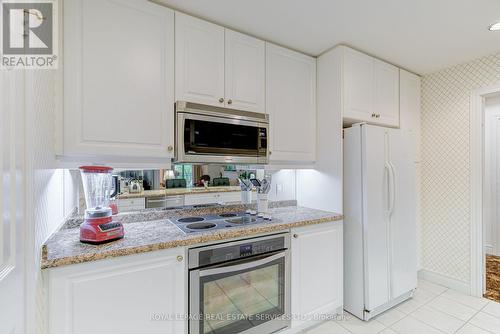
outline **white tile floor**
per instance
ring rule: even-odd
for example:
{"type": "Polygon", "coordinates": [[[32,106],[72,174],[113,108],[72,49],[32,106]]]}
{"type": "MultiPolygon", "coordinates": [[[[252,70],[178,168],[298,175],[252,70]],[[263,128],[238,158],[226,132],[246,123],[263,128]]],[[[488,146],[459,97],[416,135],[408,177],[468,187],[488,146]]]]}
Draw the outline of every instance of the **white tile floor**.
{"type": "Polygon", "coordinates": [[[303,334],[373,334],[377,333],[386,334],[438,334],[447,333],[470,334],[483,334],[500,333],[500,304],[483,298],[471,297],[421,279],[413,298],[380,315],[368,322],[364,322],[345,312],[345,319],[326,322],[304,332],[303,334]]]}

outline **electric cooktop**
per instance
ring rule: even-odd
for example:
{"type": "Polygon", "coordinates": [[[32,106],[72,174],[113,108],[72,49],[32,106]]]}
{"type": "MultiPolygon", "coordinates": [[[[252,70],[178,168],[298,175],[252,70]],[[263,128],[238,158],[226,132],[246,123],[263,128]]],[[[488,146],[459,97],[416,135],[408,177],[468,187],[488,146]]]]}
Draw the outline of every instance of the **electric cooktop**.
{"type": "Polygon", "coordinates": [[[172,218],[167,219],[172,223],[178,227],[184,233],[188,234],[211,230],[216,230],[260,223],[270,222],[273,218],[269,215],[257,215],[257,211],[249,210],[245,212],[234,212],[197,216],[172,218]]]}

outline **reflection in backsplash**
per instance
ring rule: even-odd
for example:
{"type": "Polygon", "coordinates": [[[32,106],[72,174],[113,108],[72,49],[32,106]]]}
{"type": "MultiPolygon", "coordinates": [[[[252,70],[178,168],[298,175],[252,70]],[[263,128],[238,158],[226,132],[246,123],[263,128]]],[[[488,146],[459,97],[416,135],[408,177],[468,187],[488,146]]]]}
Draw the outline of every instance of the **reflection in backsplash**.
{"type": "Polygon", "coordinates": [[[262,178],[264,175],[264,170],[243,168],[239,166],[231,165],[205,165],[177,164],[170,170],[165,169],[149,170],[116,170],[115,174],[119,176],[120,184],[120,193],[135,192],[139,192],[145,190],[153,190],[177,188],[228,186],[239,186],[238,178],[262,178]]]}
{"type": "MultiPolygon", "coordinates": [[[[116,198],[120,212],[127,211],[134,211],[154,207],[150,204],[155,201],[164,201],[163,206],[180,206],[193,204],[193,200],[226,203],[233,203],[242,201],[243,195],[239,193],[240,188],[238,178],[256,178],[261,180],[265,177],[271,180],[270,190],[267,196],[269,201],[283,201],[296,200],[296,170],[287,169],[271,171],[257,168],[246,168],[242,166],[226,165],[196,165],[184,164],[175,166],[172,170],[163,169],[149,170],[123,170],[115,169],[113,174],[118,177],[120,189],[116,198]],[[211,198],[187,198],[194,191],[199,194],[205,192],[204,187],[209,191],[220,193],[225,191],[225,195],[221,195],[217,200],[211,198]],[[227,186],[233,187],[230,189],[220,189],[227,186]],[[135,203],[124,203],[131,200],[135,203]]],[[[80,189],[79,213],[83,214],[85,207],[83,193],[80,189]]],[[[257,199],[257,195],[255,192],[249,196],[254,203],[257,199]]]]}

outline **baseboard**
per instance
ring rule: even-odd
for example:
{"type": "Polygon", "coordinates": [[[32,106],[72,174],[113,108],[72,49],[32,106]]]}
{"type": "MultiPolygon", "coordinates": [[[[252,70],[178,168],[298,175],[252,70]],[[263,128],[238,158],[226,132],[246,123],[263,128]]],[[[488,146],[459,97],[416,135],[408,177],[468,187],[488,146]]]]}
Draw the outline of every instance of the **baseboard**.
{"type": "Polygon", "coordinates": [[[469,283],[458,280],[438,273],[422,269],[418,273],[418,277],[436,284],[441,285],[446,287],[466,294],[470,294],[471,289],[469,283]]]}
{"type": "Polygon", "coordinates": [[[491,245],[485,245],[484,248],[485,255],[486,254],[497,256],[500,256],[500,254],[499,254],[495,251],[495,247],[494,247],[491,245]]]}

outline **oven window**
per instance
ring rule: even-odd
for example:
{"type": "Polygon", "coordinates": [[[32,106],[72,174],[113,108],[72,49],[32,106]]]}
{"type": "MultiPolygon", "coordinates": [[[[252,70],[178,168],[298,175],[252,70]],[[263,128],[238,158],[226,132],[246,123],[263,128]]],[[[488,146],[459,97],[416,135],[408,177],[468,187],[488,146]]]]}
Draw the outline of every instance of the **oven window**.
{"type": "Polygon", "coordinates": [[[259,142],[260,128],[252,126],[248,126],[205,121],[189,119],[186,119],[184,129],[184,139],[185,153],[198,154],[241,155],[259,155],[259,142]]]}
{"type": "Polygon", "coordinates": [[[230,334],[239,333],[281,316],[285,314],[285,266],[284,257],[259,267],[256,267],[243,271],[208,276],[200,278],[200,312],[204,321],[200,321],[200,333],[221,334],[230,334]]]}

